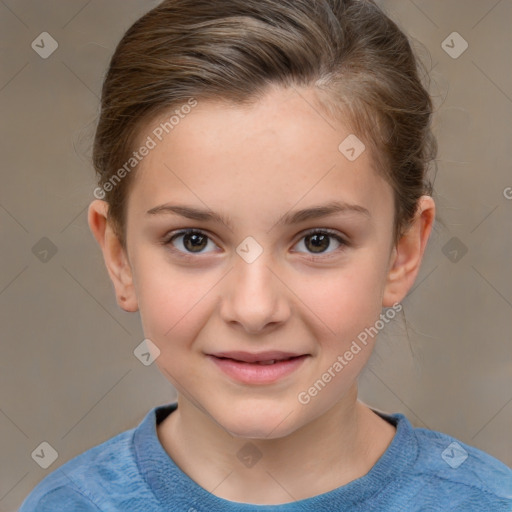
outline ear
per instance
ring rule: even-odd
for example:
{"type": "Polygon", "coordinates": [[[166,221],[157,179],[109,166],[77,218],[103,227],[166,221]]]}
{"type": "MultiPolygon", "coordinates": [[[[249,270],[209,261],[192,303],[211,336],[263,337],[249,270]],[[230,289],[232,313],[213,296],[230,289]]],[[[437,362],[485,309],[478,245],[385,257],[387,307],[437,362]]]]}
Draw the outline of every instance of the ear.
{"type": "Polygon", "coordinates": [[[139,310],[134,287],[131,267],[126,252],[108,221],[108,203],[101,200],[95,200],[89,205],[88,214],[88,221],[90,229],[101,248],[106,266],[114,286],[118,305],[124,310],[129,312],[133,312],[139,310]]]}
{"type": "Polygon", "coordinates": [[[426,245],[432,229],[435,217],[435,204],[432,197],[424,195],[420,198],[415,216],[408,229],[402,236],[392,251],[387,279],[383,295],[382,307],[390,307],[394,304],[401,302],[413,285],[418,274],[426,245]]]}

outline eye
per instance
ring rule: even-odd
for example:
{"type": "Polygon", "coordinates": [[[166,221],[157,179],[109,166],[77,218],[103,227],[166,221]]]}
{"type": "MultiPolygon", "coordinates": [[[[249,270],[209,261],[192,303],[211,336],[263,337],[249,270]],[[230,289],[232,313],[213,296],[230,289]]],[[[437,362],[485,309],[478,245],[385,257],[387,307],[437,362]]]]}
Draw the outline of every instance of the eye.
{"type": "MultiPolygon", "coordinates": [[[[216,246],[210,238],[203,231],[192,229],[186,229],[173,234],[168,235],[163,241],[164,245],[172,245],[172,248],[186,255],[193,254],[200,254],[206,251],[202,250],[209,245],[209,241],[211,246],[216,246]]],[[[210,250],[205,252],[211,252],[210,250]]]]}
{"type": "MultiPolygon", "coordinates": [[[[325,228],[311,230],[303,235],[301,239],[294,247],[302,245],[306,248],[306,252],[312,257],[310,259],[322,258],[331,253],[341,250],[349,244],[334,231],[325,228]],[[335,241],[333,245],[331,239],[335,241]]],[[[174,251],[186,257],[196,254],[202,254],[206,252],[214,252],[203,250],[210,245],[211,250],[217,247],[207,234],[200,230],[194,229],[187,229],[168,234],[162,241],[164,245],[169,246],[174,251]]],[[[301,250],[296,252],[302,252],[301,250]]]]}
{"type": "Polygon", "coordinates": [[[320,255],[321,258],[323,254],[330,254],[347,246],[347,242],[335,232],[328,229],[316,229],[310,231],[305,234],[296,246],[303,245],[309,253],[315,260],[315,255],[320,255]],[[334,247],[330,240],[335,239],[334,247]],[[331,248],[332,250],[328,251],[326,250],[331,248]]]}

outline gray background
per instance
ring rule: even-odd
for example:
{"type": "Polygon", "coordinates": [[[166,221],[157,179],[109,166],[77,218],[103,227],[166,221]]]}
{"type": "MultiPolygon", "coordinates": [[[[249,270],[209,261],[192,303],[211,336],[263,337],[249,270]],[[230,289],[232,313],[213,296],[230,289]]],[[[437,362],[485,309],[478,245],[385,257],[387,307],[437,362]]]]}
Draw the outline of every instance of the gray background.
{"type": "MultiPolygon", "coordinates": [[[[37,482],[72,457],[137,424],[152,406],[173,401],[176,393],[154,365],[145,367],[132,353],[144,338],[138,314],[128,314],[119,309],[99,250],[87,226],[86,211],[96,182],[89,159],[101,84],[110,56],[123,33],[139,16],[159,2],[143,0],[0,0],[0,106],[1,110],[0,267],[1,350],[0,355],[0,511],[14,511],[37,482]],[[49,469],[42,469],[30,455],[46,440],[59,454],[49,469]],[[45,60],[30,46],[45,31],[58,42],[58,49],[45,60]]],[[[445,432],[512,465],[512,346],[511,342],[512,312],[512,199],[511,147],[512,79],[510,64],[512,0],[390,1],[379,2],[411,37],[432,76],[431,90],[438,108],[434,124],[440,147],[434,196],[439,214],[416,285],[403,302],[405,318],[401,315],[381,333],[378,348],[361,377],[361,400],[378,409],[406,414],[413,424],[445,432]],[[446,38],[455,30],[470,46],[456,59],[444,50],[441,44],[452,46],[451,53],[461,50],[461,40],[446,38]]]]}

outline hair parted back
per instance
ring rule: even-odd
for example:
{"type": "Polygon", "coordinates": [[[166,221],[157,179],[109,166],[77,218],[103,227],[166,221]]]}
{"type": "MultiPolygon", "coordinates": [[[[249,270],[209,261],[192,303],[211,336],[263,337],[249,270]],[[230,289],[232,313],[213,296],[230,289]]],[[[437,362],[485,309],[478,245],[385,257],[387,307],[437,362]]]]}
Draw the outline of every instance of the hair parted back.
{"type": "MultiPolygon", "coordinates": [[[[100,116],[93,147],[93,163],[102,187],[130,157],[142,129],[147,123],[184,104],[190,99],[223,101],[248,106],[258,101],[271,85],[315,88],[327,114],[346,123],[371,151],[375,168],[394,189],[395,207],[394,241],[396,242],[414,216],[420,195],[432,193],[432,186],[426,177],[429,164],[436,156],[436,142],[430,128],[433,107],[431,99],[419,77],[418,64],[407,38],[394,22],[371,0],[165,0],[134,23],[127,31],[114,52],[103,84],[100,116]]],[[[124,246],[125,242],[125,206],[132,176],[127,176],[104,197],[109,204],[109,220],[124,246]]]]}

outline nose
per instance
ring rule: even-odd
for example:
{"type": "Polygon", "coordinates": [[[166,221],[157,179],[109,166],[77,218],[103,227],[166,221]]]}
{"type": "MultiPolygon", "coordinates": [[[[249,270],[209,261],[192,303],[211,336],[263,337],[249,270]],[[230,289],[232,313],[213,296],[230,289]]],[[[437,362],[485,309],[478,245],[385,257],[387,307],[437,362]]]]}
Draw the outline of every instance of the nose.
{"type": "Polygon", "coordinates": [[[277,269],[272,268],[272,262],[266,257],[265,251],[254,261],[249,263],[237,256],[234,263],[234,267],[225,280],[220,311],[223,319],[226,323],[243,330],[250,334],[254,334],[273,329],[282,324],[289,318],[291,309],[286,287],[277,274],[277,269]]]}

